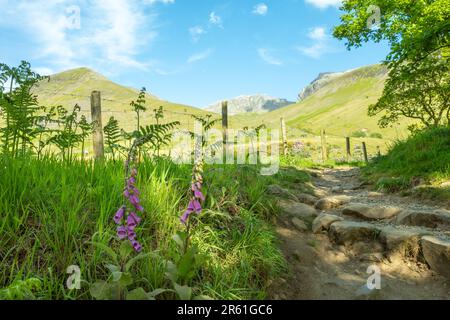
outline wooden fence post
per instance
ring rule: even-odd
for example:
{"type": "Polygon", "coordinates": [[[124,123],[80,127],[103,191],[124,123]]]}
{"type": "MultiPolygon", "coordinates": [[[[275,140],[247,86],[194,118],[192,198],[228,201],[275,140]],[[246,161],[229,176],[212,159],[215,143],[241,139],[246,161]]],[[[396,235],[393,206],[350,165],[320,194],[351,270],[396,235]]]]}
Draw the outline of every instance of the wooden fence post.
{"type": "Polygon", "coordinates": [[[286,156],[288,152],[287,135],[285,122],[284,118],[281,118],[281,127],[282,135],[283,151],[283,155],[285,155],[286,156]]]}
{"type": "Polygon", "coordinates": [[[223,154],[224,164],[226,164],[227,155],[228,133],[228,102],[223,100],[222,105],[222,120],[223,140],[223,154]]]}
{"type": "Polygon", "coordinates": [[[93,127],[93,143],[94,157],[96,160],[104,158],[103,128],[102,123],[101,100],[101,93],[98,91],[93,91],[91,94],[91,112],[93,127]]]}
{"type": "Polygon", "coordinates": [[[350,160],[351,154],[351,150],[350,137],[346,137],[346,148],[347,162],[351,161],[350,160]]]}
{"type": "Polygon", "coordinates": [[[321,140],[322,154],[322,158],[324,162],[328,160],[327,144],[326,141],[326,134],[325,130],[322,130],[321,133],[321,140]]]}
{"type": "Polygon", "coordinates": [[[362,145],[364,157],[365,162],[367,163],[369,162],[367,150],[366,142],[362,142],[362,145]]]}

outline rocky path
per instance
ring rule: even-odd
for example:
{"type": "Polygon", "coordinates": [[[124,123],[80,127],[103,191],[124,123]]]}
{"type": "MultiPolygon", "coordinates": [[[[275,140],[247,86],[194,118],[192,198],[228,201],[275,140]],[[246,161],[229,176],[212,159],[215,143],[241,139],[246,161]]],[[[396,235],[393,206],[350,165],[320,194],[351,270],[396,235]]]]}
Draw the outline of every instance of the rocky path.
{"type": "Polygon", "coordinates": [[[271,299],[450,299],[450,211],[431,204],[426,204],[409,197],[402,197],[373,192],[365,188],[359,181],[359,170],[354,168],[313,171],[313,179],[314,197],[294,189],[289,190],[276,186],[270,186],[268,192],[277,197],[282,213],[277,226],[277,232],[281,241],[281,247],[287,259],[290,271],[288,275],[273,282],[269,289],[271,299]],[[373,274],[368,272],[368,267],[380,271],[381,289],[369,290],[367,286],[367,279],[373,274]]]}

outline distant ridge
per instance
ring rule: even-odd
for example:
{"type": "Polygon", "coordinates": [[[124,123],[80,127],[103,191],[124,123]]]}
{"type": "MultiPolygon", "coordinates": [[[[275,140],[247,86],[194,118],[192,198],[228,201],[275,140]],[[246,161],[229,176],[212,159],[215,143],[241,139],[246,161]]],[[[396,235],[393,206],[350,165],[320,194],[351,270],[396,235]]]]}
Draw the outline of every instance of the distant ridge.
{"type": "MultiPolygon", "coordinates": [[[[232,99],[228,99],[228,111],[230,115],[233,115],[245,113],[264,113],[272,111],[286,106],[295,103],[285,99],[275,98],[265,94],[256,94],[254,95],[242,95],[232,99]]],[[[208,106],[206,110],[218,113],[222,112],[221,111],[221,100],[208,106]]]]}

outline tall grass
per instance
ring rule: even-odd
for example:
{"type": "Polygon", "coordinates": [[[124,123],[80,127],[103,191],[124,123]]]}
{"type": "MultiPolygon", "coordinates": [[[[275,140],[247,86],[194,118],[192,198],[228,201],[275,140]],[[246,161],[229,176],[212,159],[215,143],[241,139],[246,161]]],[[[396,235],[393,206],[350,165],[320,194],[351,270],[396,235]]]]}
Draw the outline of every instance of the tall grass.
{"type": "Polygon", "coordinates": [[[447,187],[438,187],[443,182],[450,179],[450,127],[439,127],[422,131],[412,135],[404,141],[397,141],[390,149],[386,156],[380,157],[369,166],[362,171],[369,179],[378,184],[378,187],[390,191],[398,191],[407,189],[414,185],[414,180],[421,179],[432,187],[422,189],[430,195],[434,197],[446,200],[450,200],[450,189],[447,187]]]}
{"type": "MultiPolygon", "coordinates": [[[[63,163],[49,157],[39,161],[33,158],[11,159],[0,156],[0,288],[5,287],[17,280],[36,278],[41,279],[43,286],[36,295],[39,299],[91,299],[88,284],[104,278],[107,274],[102,253],[91,245],[92,240],[110,245],[117,244],[112,216],[122,203],[123,173],[123,164],[116,162],[83,162],[63,163]],[[81,268],[82,285],[80,290],[69,291],[66,287],[66,268],[71,265],[77,265],[81,268]]],[[[266,282],[284,269],[285,264],[276,242],[275,232],[268,219],[276,214],[275,206],[264,194],[267,183],[272,183],[274,178],[258,176],[257,167],[241,166],[212,166],[206,168],[204,176],[207,201],[192,240],[207,258],[193,286],[198,294],[204,294],[213,298],[234,299],[264,298],[266,282]]],[[[179,221],[180,214],[187,205],[192,166],[186,165],[176,165],[164,159],[152,160],[144,159],[139,168],[138,187],[142,193],[143,206],[146,210],[139,234],[145,251],[156,250],[159,256],[138,262],[133,270],[137,284],[149,290],[169,286],[165,273],[166,261],[176,255],[176,245],[172,239],[173,234],[182,227],[179,221]]]]}

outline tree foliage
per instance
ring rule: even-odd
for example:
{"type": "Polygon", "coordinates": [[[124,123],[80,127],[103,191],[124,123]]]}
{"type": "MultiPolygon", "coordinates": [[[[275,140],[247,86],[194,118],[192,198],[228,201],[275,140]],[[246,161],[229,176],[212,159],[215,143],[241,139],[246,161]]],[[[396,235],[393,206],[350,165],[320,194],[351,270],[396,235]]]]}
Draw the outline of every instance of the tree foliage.
{"type": "Polygon", "coordinates": [[[385,126],[395,123],[401,116],[416,119],[426,126],[432,126],[449,123],[448,114],[450,107],[449,94],[450,34],[450,0],[345,0],[340,8],[345,12],[341,17],[341,24],[334,29],[334,37],[347,40],[348,49],[360,47],[366,42],[371,41],[377,42],[386,41],[390,44],[390,50],[385,62],[389,68],[389,78],[382,96],[378,103],[370,107],[369,115],[385,112],[380,121],[380,126],[385,126]],[[376,17],[376,10],[372,8],[379,8],[380,17],[376,17]]]}

